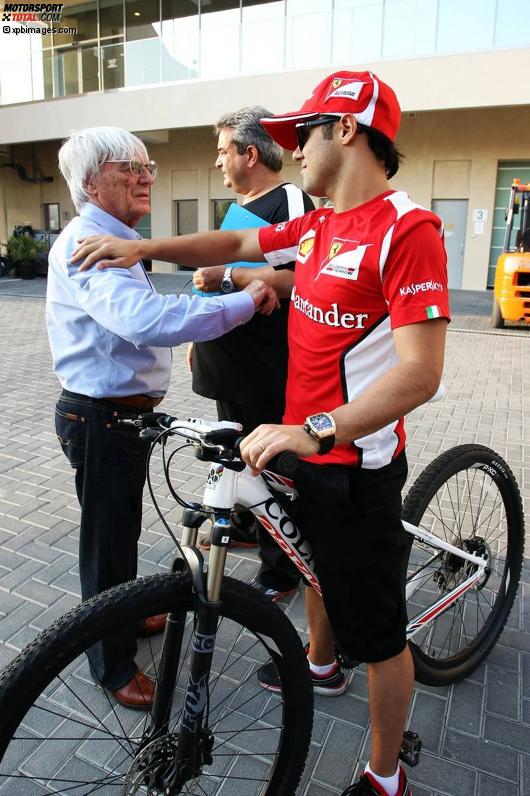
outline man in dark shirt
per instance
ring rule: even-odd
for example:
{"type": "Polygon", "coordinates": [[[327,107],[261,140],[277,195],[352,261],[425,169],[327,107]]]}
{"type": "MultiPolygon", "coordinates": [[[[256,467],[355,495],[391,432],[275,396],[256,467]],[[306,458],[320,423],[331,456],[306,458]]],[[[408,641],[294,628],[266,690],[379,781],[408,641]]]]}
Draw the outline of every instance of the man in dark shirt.
{"type": "MultiPolygon", "coordinates": [[[[194,344],[190,360],[193,377],[192,388],[197,394],[216,400],[219,419],[241,422],[245,435],[262,423],[280,423],[284,413],[288,354],[287,337],[288,299],[282,299],[280,309],[267,316],[254,317],[250,322],[214,340],[194,344]]],[[[260,124],[260,119],[270,114],[264,107],[253,106],[222,116],[214,129],[218,137],[218,155],[215,166],[222,170],[225,185],[243,196],[243,209],[271,225],[303,215],[314,207],[309,195],[281,178],[282,151],[260,124]]],[[[296,587],[300,578],[297,571],[266,531],[257,527],[262,564],[254,584],[275,601],[296,587]]],[[[230,265],[198,270],[195,275],[195,285],[202,290],[219,290],[228,293],[234,290],[230,265]]],[[[254,519],[249,512],[241,512],[235,517],[237,545],[244,546],[253,542],[253,536],[244,526],[254,519]]],[[[294,264],[285,267],[292,269],[294,264]]]]}

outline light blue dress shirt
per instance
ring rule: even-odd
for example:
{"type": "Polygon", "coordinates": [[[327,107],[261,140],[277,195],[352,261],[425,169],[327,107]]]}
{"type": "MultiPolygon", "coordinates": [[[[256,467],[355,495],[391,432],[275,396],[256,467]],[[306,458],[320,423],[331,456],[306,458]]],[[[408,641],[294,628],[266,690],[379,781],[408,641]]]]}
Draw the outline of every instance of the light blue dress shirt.
{"type": "Polygon", "coordinates": [[[94,204],[87,203],[60,235],[50,251],[46,306],[47,325],[55,372],[62,386],[70,391],[96,398],[148,394],[156,397],[165,394],[169,384],[171,364],[171,347],[184,342],[210,340],[249,320],[254,315],[254,302],[247,292],[237,292],[227,296],[205,299],[183,295],[160,295],[155,292],[140,262],[129,269],[114,268],[98,271],[95,267],[83,273],[68,262],[79,238],[95,235],[109,234],[126,239],[137,239],[139,234],[94,204]]]}

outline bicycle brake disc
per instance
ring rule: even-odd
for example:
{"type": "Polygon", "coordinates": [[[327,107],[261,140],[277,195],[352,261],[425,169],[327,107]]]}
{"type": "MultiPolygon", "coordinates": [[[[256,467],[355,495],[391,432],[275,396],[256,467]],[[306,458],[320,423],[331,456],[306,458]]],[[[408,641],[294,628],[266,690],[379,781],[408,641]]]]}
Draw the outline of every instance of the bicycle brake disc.
{"type": "Polygon", "coordinates": [[[173,760],[176,750],[176,738],[171,735],[167,735],[155,740],[148,744],[135,758],[126,775],[125,780],[124,796],[134,796],[139,793],[143,796],[164,796],[165,792],[161,785],[162,775],[173,760]]]}

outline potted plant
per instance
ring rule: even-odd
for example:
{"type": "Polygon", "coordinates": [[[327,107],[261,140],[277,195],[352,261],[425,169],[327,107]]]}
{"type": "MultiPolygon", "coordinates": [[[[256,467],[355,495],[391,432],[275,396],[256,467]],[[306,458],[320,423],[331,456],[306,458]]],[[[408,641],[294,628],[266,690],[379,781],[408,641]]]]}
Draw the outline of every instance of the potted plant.
{"type": "Polygon", "coordinates": [[[17,276],[23,279],[29,279],[34,278],[37,266],[37,254],[44,250],[44,244],[27,235],[13,236],[7,240],[7,253],[8,257],[14,265],[17,276]]]}

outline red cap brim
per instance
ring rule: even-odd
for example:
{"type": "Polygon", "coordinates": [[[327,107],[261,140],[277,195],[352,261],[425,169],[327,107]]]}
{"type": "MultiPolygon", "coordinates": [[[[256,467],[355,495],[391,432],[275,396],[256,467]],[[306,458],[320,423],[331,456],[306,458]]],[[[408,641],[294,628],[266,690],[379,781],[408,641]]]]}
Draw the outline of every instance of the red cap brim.
{"type": "Polygon", "coordinates": [[[297,112],[292,114],[285,114],[261,119],[260,122],[265,128],[273,139],[286,150],[293,151],[297,148],[298,144],[296,133],[296,125],[300,122],[316,118],[321,114],[316,112],[310,113],[303,113],[297,112]]]}

